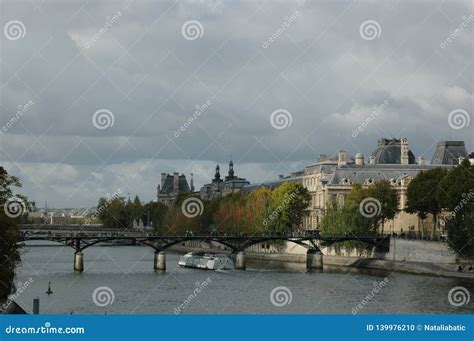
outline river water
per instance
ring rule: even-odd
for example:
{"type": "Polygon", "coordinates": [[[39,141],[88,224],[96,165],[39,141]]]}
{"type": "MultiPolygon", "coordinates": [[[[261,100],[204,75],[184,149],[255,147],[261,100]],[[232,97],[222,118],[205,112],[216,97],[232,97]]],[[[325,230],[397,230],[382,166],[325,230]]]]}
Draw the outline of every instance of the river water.
{"type": "Polygon", "coordinates": [[[41,313],[56,314],[159,314],[190,313],[194,314],[271,313],[335,314],[370,313],[474,313],[474,284],[472,280],[446,278],[343,268],[329,268],[317,273],[306,273],[304,264],[292,264],[261,262],[247,262],[248,269],[244,271],[231,270],[220,272],[180,268],[176,267],[180,254],[167,252],[167,272],[156,274],[153,270],[153,252],[152,248],[135,246],[93,247],[84,250],[85,272],[78,274],[73,272],[73,249],[69,247],[42,246],[38,247],[23,247],[22,252],[22,261],[18,266],[16,283],[20,286],[31,279],[31,283],[18,295],[17,302],[29,312],[32,308],[33,297],[40,297],[41,313]],[[448,302],[448,292],[455,286],[462,286],[471,292],[471,302],[457,309],[448,302]],[[97,295],[94,303],[93,293],[107,290],[101,298],[97,295]],[[52,295],[47,295],[48,282],[51,282],[52,295]]]}

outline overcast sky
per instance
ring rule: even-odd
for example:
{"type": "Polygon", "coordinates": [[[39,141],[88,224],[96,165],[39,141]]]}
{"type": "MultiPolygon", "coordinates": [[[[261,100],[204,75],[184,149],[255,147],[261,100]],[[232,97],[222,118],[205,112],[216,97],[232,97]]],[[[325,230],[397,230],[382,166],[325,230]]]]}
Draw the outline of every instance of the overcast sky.
{"type": "Polygon", "coordinates": [[[256,183],[302,169],[324,153],[334,155],[341,146],[351,155],[361,151],[367,157],[381,137],[407,137],[414,155],[431,159],[436,141],[452,138],[465,141],[469,152],[474,149],[473,84],[473,44],[474,15],[471,1],[175,1],[51,1],[1,0],[1,49],[0,164],[24,181],[23,193],[42,207],[45,200],[54,207],[94,206],[98,197],[117,192],[137,194],[145,201],[154,199],[161,172],[194,173],[197,188],[212,178],[216,161],[220,161],[222,171],[226,173],[229,159],[233,158],[237,175],[256,183]]]}

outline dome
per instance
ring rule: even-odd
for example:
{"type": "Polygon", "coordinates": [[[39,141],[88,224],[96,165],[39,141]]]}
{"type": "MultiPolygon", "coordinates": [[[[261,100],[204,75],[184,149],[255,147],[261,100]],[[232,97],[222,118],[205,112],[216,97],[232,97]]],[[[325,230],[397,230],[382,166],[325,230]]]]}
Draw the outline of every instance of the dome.
{"type": "MultiPolygon", "coordinates": [[[[378,148],[371,154],[375,159],[375,164],[401,164],[401,139],[383,139],[379,141],[378,148]]],[[[415,155],[409,149],[408,154],[408,164],[415,164],[416,160],[415,155]]]]}

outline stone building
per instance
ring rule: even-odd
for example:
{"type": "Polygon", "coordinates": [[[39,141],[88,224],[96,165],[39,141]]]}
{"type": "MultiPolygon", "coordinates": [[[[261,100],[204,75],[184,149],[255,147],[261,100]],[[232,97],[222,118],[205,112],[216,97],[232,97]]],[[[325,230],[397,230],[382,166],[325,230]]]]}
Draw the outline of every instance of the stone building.
{"type": "MultiPolygon", "coordinates": [[[[348,159],[344,150],[339,150],[337,158],[322,158],[314,164],[307,167],[303,177],[303,184],[310,192],[312,199],[303,223],[303,228],[308,229],[319,228],[321,220],[329,203],[335,200],[341,204],[343,204],[354,183],[367,187],[382,180],[388,180],[398,192],[400,197],[400,209],[404,210],[406,202],[406,189],[411,180],[422,170],[427,170],[437,167],[445,167],[450,168],[468,155],[462,141],[446,141],[438,143],[431,165],[426,164],[421,156],[417,163],[415,156],[409,149],[407,139],[380,139],[376,150],[369,156],[369,161],[365,162],[364,155],[360,153],[356,154],[355,159],[348,159]]],[[[385,233],[403,233],[415,236],[422,236],[428,234],[431,229],[431,223],[430,219],[425,219],[423,224],[417,215],[408,214],[402,211],[393,220],[385,223],[385,233]]]]}
{"type": "Polygon", "coordinates": [[[176,172],[172,174],[164,173],[161,174],[161,182],[157,189],[157,201],[162,203],[168,206],[172,206],[174,204],[175,200],[179,193],[189,193],[194,192],[193,175],[191,172],[191,185],[189,185],[185,175],[176,172]]]}
{"type": "Polygon", "coordinates": [[[242,188],[251,183],[244,178],[237,177],[235,174],[233,161],[229,161],[229,166],[228,175],[222,179],[220,173],[220,167],[218,164],[216,167],[215,175],[211,182],[201,187],[200,192],[200,197],[205,200],[209,200],[227,195],[233,193],[240,192],[242,188]]]}

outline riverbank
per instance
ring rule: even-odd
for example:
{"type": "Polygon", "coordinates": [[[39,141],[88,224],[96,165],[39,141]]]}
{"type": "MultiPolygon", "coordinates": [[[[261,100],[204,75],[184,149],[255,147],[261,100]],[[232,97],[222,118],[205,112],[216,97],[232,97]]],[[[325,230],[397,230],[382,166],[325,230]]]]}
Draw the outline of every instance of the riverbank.
{"type": "MultiPolygon", "coordinates": [[[[341,267],[348,267],[364,269],[371,269],[420,275],[436,276],[454,278],[463,278],[474,279],[474,273],[462,272],[457,271],[458,264],[444,264],[440,265],[432,263],[404,261],[396,261],[359,257],[335,256],[323,255],[323,264],[326,265],[341,267]]],[[[282,253],[268,253],[246,252],[246,257],[248,260],[290,263],[306,263],[306,254],[282,253]]],[[[174,251],[185,253],[192,251],[212,251],[218,253],[230,254],[230,251],[216,248],[193,247],[177,245],[169,249],[174,251]]]]}

